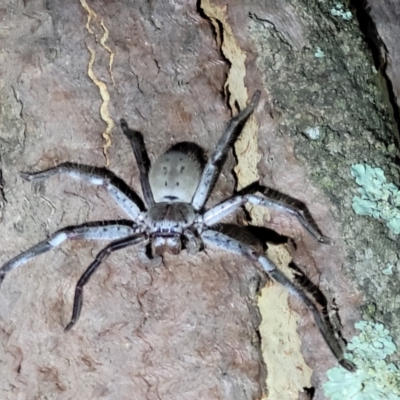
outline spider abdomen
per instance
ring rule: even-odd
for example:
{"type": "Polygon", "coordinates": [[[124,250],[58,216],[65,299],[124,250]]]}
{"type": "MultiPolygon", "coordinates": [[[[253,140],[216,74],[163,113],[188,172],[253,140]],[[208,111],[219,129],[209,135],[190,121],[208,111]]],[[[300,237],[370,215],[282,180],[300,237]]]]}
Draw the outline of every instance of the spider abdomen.
{"type": "Polygon", "coordinates": [[[193,157],[180,151],[170,150],[158,158],[150,170],[149,176],[149,180],[155,203],[166,202],[175,202],[190,203],[198,186],[202,172],[202,168],[198,161],[193,157]]]}

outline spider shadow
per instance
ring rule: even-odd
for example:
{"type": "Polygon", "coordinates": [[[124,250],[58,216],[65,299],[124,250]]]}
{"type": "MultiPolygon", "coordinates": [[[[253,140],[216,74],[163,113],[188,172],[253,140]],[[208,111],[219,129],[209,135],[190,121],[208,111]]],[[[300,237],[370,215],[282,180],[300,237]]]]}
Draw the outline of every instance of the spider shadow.
{"type": "MultiPolygon", "coordinates": [[[[295,271],[295,275],[294,279],[301,287],[306,293],[313,297],[316,303],[320,305],[321,309],[320,311],[322,316],[326,323],[332,325],[333,321],[335,321],[334,325],[338,334],[342,340],[346,343],[345,339],[343,337],[340,333],[341,320],[336,308],[334,307],[330,309],[329,306],[330,302],[328,301],[326,297],[320,289],[307,277],[303,271],[298,265],[292,262],[288,266],[295,271]]],[[[334,305],[334,298],[332,302],[334,305]]]]}
{"type": "MultiPolygon", "coordinates": [[[[324,235],[322,233],[317,223],[313,217],[305,203],[291,196],[282,193],[276,190],[262,185],[258,182],[255,182],[235,193],[232,197],[239,196],[244,196],[250,194],[254,194],[261,193],[266,198],[272,202],[270,208],[293,216],[295,211],[298,214],[297,219],[300,215],[313,229],[315,232],[309,231],[314,237],[316,232],[320,235],[319,242],[325,244],[330,244],[330,239],[324,235]]],[[[305,229],[308,230],[310,229],[300,221],[305,229]]],[[[249,217],[248,213],[245,209],[245,214],[249,217]]]]}
{"type": "MultiPolygon", "coordinates": [[[[264,253],[268,247],[268,243],[276,245],[285,244],[291,241],[296,248],[296,244],[289,238],[279,234],[275,231],[264,227],[254,226],[240,226],[233,224],[220,224],[214,228],[214,229],[244,243],[253,247],[258,251],[264,253]]],[[[329,317],[328,307],[329,303],[326,297],[317,285],[312,282],[295,262],[290,262],[289,266],[294,272],[294,280],[296,284],[310,296],[312,296],[317,304],[321,307],[321,313],[326,322],[330,324],[332,323],[329,317]]],[[[340,318],[337,314],[336,318],[340,318]]]]}

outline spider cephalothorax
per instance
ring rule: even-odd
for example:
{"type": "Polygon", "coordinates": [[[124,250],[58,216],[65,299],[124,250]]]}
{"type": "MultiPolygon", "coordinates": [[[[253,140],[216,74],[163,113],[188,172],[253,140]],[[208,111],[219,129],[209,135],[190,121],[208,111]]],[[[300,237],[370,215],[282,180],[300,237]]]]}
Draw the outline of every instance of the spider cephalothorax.
{"type": "Polygon", "coordinates": [[[94,185],[103,186],[131,221],[120,221],[113,223],[101,221],[63,229],[7,262],[0,270],[0,284],[7,273],[40,254],[58,246],[68,239],[104,240],[111,241],[97,256],[78,281],[75,292],[72,319],[64,330],[69,330],[77,321],[81,312],[83,287],[97,268],[112,252],[133,245],[151,245],[152,256],[159,256],[167,251],[173,254],[179,254],[184,247],[190,253],[200,250],[202,247],[213,246],[243,256],[252,261],[258,263],[269,277],[286,287],[289,292],[300,298],[312,313],[317,325],[330,348],[341,364],[350,371],[354,366],[343,358],[343,347],[326,316],[322,316],[312,296],[303,291],[296,282],[292,282],[261,252],[241,241],[213,228],[221,220],[247,203],[277,209],[296,217],[303,226],[307,230],[320,242],[329,242],[322,234],[308,212],[267,196],[268,191],[259,185],[252,185],[239,193],[210,209],[205,209],[205,204],[225,161],[228,151],[239,135],[242,127],[253,112],[259,101],[260,92],[256,91],[247,107],[230,120],[214,151],[207,161],[200,147],[192,143],[178,143],[158,158],[152,167],[147,154],[142,135],[138,132],[130,129],[124,119],[120,121],[122,130],[131,143],[139,168],[142,188],[146,210],[140,203],[136,194],[108,170],[70,163],[65,163],[50,169],[34,173],[23,173],[22,177],[29,181],[38,181],[46,179],[58,173],[64,173],[74,178],[83,179],[94,185]]]}

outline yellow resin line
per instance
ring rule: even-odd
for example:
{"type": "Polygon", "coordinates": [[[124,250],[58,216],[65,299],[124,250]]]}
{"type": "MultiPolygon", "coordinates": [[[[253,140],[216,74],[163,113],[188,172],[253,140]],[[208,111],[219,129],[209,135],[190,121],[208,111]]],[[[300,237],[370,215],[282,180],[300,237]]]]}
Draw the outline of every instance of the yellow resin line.
{"type": "Polygon", "coordinates": [[[91,54],[91,56],[88,67],[88,74],[90,78],[99,89],[102,102],[100,109],[100,115],[103,120],[107,125],[106,130],[102,133],[102,137],[105,139],[105,143],[103,146],[103,152],[105,156],[106,160],[106,166],[109,166],[108,149],[111,145],[111,138],[110,134],[115,125],[113,120],[110,115],[109,111],[108,106],[110,100],[110,96],[106,84],[98,79],[95,75],[93,71],[93,66],[95,59],[95,52],[90,46],[86,46],[91,54]]]}
{"type": "MultiPolygon", "coordinates": [[[[242,110],[246,106],[249,98],[244,80],[246,73],[246,56],[235,36],[232,28],[228,20],[227,6],[219,6],[215,4],[210,0],[201,0],[201,8],[210,20],[214,27],[216,32],[216,41],[224,56],[230,63],[230,67],[226,81],[224,86],[226,91],[230,93],[229,100],[231,109],[235,111],[235,103],[237,102],[242,110]]],[[[253,182],[257,181],[259,178],[257,165],[261,159],[261,154],[258,147],[258,125],[254,115],[251,115],[234,146],[236,155],[238,159],[238,163],[234,170],[237,178],[237,189],[239,190],[253,182]]]]}
{"type": "Polygon", "coordinates": [[[80,2],[82,6],[86,11],[88,15],[86,24],[85,26],[88,32],[94,35],[94,31],[91,29],[90,25],[92,18],[95,19],[97,18],[97,14],[89,7],[86,1],[87,0],[80,0],[80,2]]]}
{"type": "Polygon", "coordinates": [[[114,87],[115,85],[114,78],[112,72],[112,68],[115,54],[111,49],[106,43],[107,40],[109,36],[109,31],[105,24],[104,23],[103,19],[101,19],[100,23],[104,31],[104,33],[100,41],[101,46],[109,53],[109,73],[111,77],[114,87]]]}
{"type": "MultiPolygon", "coordinates": [[[[288,293],[286,289],[276,284],[271,284],[269,288],[264,288],[258,302],[259,309],[262,317],[262,322],[260,327],[262,354],[268,369],[266,384],[268,395],[263,395],[262,400],[293,400],[298,398],[298,392],[311,385],[311,376],[312,372],[305,363],[301,350],[301,343],[296,330],[299,317],[289,308],[287,303],[288,293]],[[271,313],[270,309],[279,307],[278,312],[271,313]]],[[[225,83],[225,90],[230,93],[230,107],[234,111],[236,100],[241,110],[245,107],[248,101],[247,89],[245,85],[246,65],[246,54],[240,46],[228,18],[228,7],[214,4],[214,0],[201,0],[200,6],[215,28],[217,44],[230,64],[230,68],[225,83]]],[[[262,157],[258,147],[258,126],[255,116],[251,115],[235,144],[235,151],[238,161],[237,165],[234,170],[237,178],[237,188],[240,189],[259,179],[257,164],[262,157]]],[[[287,265],[292,261],[290,255],[284,246],[273,246],[268,244],[268,256],[283,270],[285,274],[289,274],[290,270],[287,265]]],[[[264,208],[253,207],[249,210],[251,217],[251,224],[258,226],[264,226],[264,218],[270,217],[264,208]]]]}
{"type": "MultiPolygon", "coordinates": [[[[88,76],[99,89],[100,95],[102,99],[102,103],[100,109],[100,115],[102,119],[106,124],[106,128],[102,135],[105,141],[103,148],[103,152],[106,159],[106,166],[109,166],[110,162],[108,155],[108,149],[111,145],[111,132],[115,125],[113,120],[110,115],[109,109],[110,95],[106,83],[98,79],[94,73],[93,68],[96,56],[95,50],[87,44],[87,47],[91,55],[88,67],[88,76]]],[[[114,53],[106,43],[109,36],[109,31],[105,25],[103,19],[101,19],[100,24],[104,33],[100,40],[100,44],[109,54],[109,63],[108,70],[113,83],[115,85],[112,69],[114,58],[114,53]]],[[[81,5],[87,13],[87,21],[85,26],[88,32],[96,38],[95,33],[91,27],[91,22],[98,20],[98,16],[89,6],[85,0],[80,0],[81,5]]]]}

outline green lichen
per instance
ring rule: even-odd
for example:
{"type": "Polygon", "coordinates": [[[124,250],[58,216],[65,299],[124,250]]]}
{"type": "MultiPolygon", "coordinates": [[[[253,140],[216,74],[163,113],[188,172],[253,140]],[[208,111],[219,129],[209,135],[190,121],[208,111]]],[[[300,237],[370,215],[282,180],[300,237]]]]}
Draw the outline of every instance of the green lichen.
{"type": "Polygon", "coordinates": [[[354,196],[352,206],[355,212],[360,215],[369,215],[386,221],[386,225],[396,234],[400,234],[400,191],[394,184],[386,182],[386,178],[382,169],[378,168],[373,168],[366,164],[356,164],[351,167],[351,173],[360,187],[358,190],[361,196],[354,196]]]}
{"type": "Polygon", "coordinates": [[[323,58],[325,57],[325,53],[323,52],[319,46],[317,46],[314,55],[317,58],[323,58]]]}
{"type": "Polygon", "coordinates": [[[359,335],[354,337],[348,346],[350,353],[346,353],[345,357],[353,362],[357,367],[356,372],[350,372],[341,367],[336,367],[328,371],[328,375],[329,381],[324,384],[325,395],[332,400],[400,400],[400,370],[395,364],[386,362],[385,359],[396,351],[396,347],[388,331],[382,324],[363,321],[354,324],[356,328],[361,331],[359,335]]]}
{"type": "Polygon", "coordinates": [[[330,10],[331,14],[331,15],[342,18],[344,20],[348,21],[352,19],[352,13],[349,11],[345,11],[344,6],[344,5],[340,3],[336,3],[332,9],[330,10]]]}

